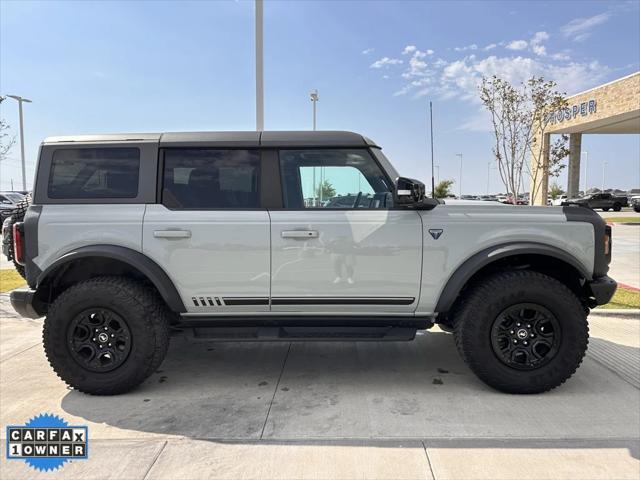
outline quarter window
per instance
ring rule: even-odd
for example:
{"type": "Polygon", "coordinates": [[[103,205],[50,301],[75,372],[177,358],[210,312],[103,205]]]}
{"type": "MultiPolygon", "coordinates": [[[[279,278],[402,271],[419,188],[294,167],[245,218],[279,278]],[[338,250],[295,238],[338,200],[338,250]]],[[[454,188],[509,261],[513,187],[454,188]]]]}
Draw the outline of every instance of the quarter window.
{"type": "Polygon", "coordinates": [[[260,157],[258,151],[243,150],[194,149],[166,149],[164,155],[162,203],[169,208],[180,209],[211,209],[260,208],[259,182],[260,174],[260,157]]]}
{"type": "Polygon", "coordinates": [[[135,198],[138,193],[138,187],[140,160],[140,151],[136,148],[84,148],[80,149],[62,149],[54,151],[48,187],[48,197],[55,199],[85,199],[108,198],[135,198]]]}
{"type": "Polygon", "coordinates": [[[347,150],[320,149],[316,150],[280,150],[280,158],[285,208],[298,209],[302,208],[335,209],[377,209],[390,208],[392,201],[392,190],[389,182],[367,150],[347,150]]]}

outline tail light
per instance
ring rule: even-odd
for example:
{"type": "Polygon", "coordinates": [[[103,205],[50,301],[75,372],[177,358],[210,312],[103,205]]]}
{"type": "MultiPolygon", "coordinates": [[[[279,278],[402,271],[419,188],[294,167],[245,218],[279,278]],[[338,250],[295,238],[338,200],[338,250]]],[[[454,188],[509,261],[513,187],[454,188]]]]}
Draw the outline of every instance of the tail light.
{"type": "Polygon", "coordinates": [[[612,238],[612,232],[611,227],[607,225],[605,228],[604,243],[603,248],[604,246],[604,253],[605,257],[610,260],[611,256],[612,238]]]}
{"type": "Polygon", "coordinates": [[[25,264],[24,257],[24,247],[23,226],[23,222],[13,224],[13,232],[14,259],[18,264],[23,265],[25,264]]]}

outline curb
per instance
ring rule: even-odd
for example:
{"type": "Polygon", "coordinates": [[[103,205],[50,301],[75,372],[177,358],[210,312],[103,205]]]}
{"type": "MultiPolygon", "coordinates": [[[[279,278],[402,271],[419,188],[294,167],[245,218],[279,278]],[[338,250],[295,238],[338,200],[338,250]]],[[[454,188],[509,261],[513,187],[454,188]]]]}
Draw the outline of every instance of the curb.
{"type": "Polygon", "coordinates": [[[640,320],[640,309],[591,309],[589,316],[607,317],[611,317],[627,319],[640,320]]]}

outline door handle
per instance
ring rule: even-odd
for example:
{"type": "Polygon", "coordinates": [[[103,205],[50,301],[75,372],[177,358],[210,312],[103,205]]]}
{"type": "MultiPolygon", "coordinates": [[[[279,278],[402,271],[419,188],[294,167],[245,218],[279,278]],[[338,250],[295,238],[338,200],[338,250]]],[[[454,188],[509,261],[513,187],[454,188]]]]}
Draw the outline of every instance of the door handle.
{"type": "Polygon", "coordinates": [[[284,238],[300,239],[317,238],[318,236],[318,230],[286,230],[281,232],[281,237],[284,238]]]}
{"type": "Polygon", "coordinates": [[[155,230],[153,233],[154,237],[157,238],[178,239],[181,238],[191,238],[191,231],[187,230],[173,230],[167,229],[169,230],[155,230]]]}

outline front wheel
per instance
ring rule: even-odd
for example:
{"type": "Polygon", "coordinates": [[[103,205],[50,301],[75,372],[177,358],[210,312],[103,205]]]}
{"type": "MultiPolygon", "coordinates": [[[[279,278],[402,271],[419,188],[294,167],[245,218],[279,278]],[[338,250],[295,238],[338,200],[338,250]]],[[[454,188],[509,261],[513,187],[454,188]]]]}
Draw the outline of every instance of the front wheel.
{"type": "Polygon", "coordinates": [[[605,212],[607,212],[611,209],[607,208],[603,208],[601,209],[605,212]]]}
{"type": "Polygon", "coordinates": [[[467,289],[454,307],[452,314],[455,324],[455,339],[458,350],[464,361],[479,378],[495,389],[509,393],[542,393],[558,386],[572,376],[580,364],[586,352],[588,341],[588,327],[585,310],[574,293],[563,284],[548,276],[532,271],[521,270],[498,273],[482,279],[467,289]]]}
{"type": "Polygon", "coordinates": [[[45,318],[43,334],[44,349],[51,366],[58,376],[70,386],[80,391],[91,394],[108,395],[123,393],[135,387],[151,375],[164,359],[169,343],[169,325],[166,307],[154,291],[139,283],[123,277],[99,277],[77,283],[66,290],[53,302],[45,318]]]}

